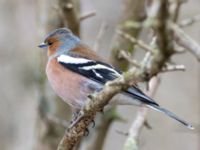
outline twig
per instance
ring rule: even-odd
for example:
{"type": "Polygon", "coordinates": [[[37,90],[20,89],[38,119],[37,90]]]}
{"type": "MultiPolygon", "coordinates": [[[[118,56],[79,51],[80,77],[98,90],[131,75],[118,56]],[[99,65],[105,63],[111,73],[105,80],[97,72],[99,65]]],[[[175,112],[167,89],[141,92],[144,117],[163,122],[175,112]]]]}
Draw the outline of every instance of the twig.
{"type": "Polygon", "coordinates": [[[186,52],[188,51],[184,48],[180,46],[175,43],[174,44],[174,50],[176,54],[182,54],[186,52]]]}
{"type": "Polygon", "coordinates": [[[82,21],[92,17],[96,15],[96,12],[94,11],[90,12],[87,12],[89,13],[84,14],[81,16],[80,16],[79,20],[82,21]]]}
{"type": "Polygon", "coordinates": [[[119,53],[119,58],[121,58],[121,57],[125,59],[129,62],[131,62],[129,63],[136,67],[140,68],[141,66],[141,64],[134,59],[132,59],[129,53],[124,50],[121,50],[119,53]]]}
{"type": "Polygon", "coordinates": [[[171,29],[172,29],[174,34],[174,38],[177,43],[178,44],[186,49],[190,52],[196,57],[199,62],[200,60],[200,45],[189,36],[180,28],[175,24],[172,23],[171,25],[171,29]]]}
{"type": "Polygon", "coordinates": [[[162,72],[166,72],[177,71],[185,71],[185,66],[183,65],[168,65],[162,69],[162,72]]]}
{"type": "Polygon", "coordinates": [[[120,30],[115,31],[120,35],[134,44],[136,44],[144,50],[148,52],[153,53],[154,51],[150,46],[146,44],[142,41],[141,40],[137,40],[137,39],[131,36],[127,33],[124,32],[120,30]]]}
{"type": "Polygon", "coordinates": [[[186,1],[180,0],[176,0],[172,2],[171,7],[173,8],[172,11],[173,15],[172,13],[172,20],[173,22],[177,22],[179,16],[179,12],[181,7],[181,3],[182,4],[186,1]]]}
{"type": "Polygon", "coordinates": [[[199,14],[195,16],[193,16],[193,17],[182,20],[179,24],[179,28],[180,26],[181,28],[189,26],[199,21],[200,21],[200,15],[199,14]]]}
{"type": "Polygon", "coordinates": [[[102,23],[100,27],[99,31],[97,35],[97,37],[94,43],[94,48],[93,49],[94,51],[98,51],[99,49],[100,42],[102,38],[105,33],[107,26],[105,23],[102,23]]]}

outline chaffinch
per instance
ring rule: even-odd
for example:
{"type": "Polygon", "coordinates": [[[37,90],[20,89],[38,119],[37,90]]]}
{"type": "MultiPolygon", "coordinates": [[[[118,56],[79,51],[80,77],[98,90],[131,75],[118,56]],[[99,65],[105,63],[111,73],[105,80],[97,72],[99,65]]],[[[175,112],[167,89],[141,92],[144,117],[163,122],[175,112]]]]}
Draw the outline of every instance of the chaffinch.
{"type": "MultiPolygon", "coordinates": [[[[118,70],[108,63],[93,51],[86,45],[82,43],[80,39],[72,33],[69,29],[65,28],[61,28],[55,30],[48,34],[43,43],[38,46],[41,48],[48,48],[47,56],[48,54],[48,60],[46,68],[46,73],[49,81],[53,89],[59,97],[60,97],[68,104],[73,108],[80,110],[86,100],[88,95],[100,91],[106,82],[113,80],[122,75],[122,71],[118,70]]],[[[161,107],[152,99],[146,95],[136,86],[133,86],[121,94],[126,95],[132,98],[133,102],[138,102],[156,110],[165,114],[181,123],[191,129],[193,128],[192,125],[181,119],[171,112],[161,107]]]]}

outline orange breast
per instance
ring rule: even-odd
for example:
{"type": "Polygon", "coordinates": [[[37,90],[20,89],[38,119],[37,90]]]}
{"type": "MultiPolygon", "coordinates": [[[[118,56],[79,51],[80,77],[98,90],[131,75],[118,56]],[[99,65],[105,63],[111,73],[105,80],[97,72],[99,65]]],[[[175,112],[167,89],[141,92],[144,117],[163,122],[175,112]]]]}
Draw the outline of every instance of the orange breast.
{"type": "Polygon", "coordinates": [[[91,89],[86,87],[82,88],[84,87],[82,85],[87,82],[88,79],[73,72],[65,68],[57,62],[56,58],[54,59],[53,59],[47,63],[46,72],[48,79],[52,87],[58,96],[59,96],[67,103],[73,107],[78,108],[80,108],[84,103],[84,102],[87,98],[87,96],[93,92],[95,91],[91,89]]]}

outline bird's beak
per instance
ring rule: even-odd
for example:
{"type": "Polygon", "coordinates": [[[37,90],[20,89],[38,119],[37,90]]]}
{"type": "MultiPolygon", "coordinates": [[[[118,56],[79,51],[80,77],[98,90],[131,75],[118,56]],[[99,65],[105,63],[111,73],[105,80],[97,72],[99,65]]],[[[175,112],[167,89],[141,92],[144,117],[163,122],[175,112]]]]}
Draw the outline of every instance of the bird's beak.
{"type": "Polygon", "coordinates": [[[37,46],[40,48],[47,48],[48,45],[45,43],[41,43],[41,44],[37,46]]]}

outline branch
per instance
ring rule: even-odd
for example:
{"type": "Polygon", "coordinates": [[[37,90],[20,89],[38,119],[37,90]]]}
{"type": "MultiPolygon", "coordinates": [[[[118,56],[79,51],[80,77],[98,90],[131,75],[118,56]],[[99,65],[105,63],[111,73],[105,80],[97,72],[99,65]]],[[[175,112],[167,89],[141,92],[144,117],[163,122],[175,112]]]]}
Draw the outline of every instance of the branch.
{"type": "Polygon", "coordinates": [[[135,45],[137,45],[147,52],[153,53],[154,50],[148,45],[143,42],[144,41],[138,40],[132,36],[128,34],[121,31],[122,30],[117,30],[117,33],[121,36],[125,38],[125,39],[130,41],[131,42],[135,45]]]}
{"type": "Polygon", "coordinates": [[[174,34],[174,38],[177,43],[178,44],[186,49],[197,58],[198,61],[200,61],[200,45],[189,36],[180,28],[175,24],[171,24],[171,29],[172,29],[174,34]]]}

